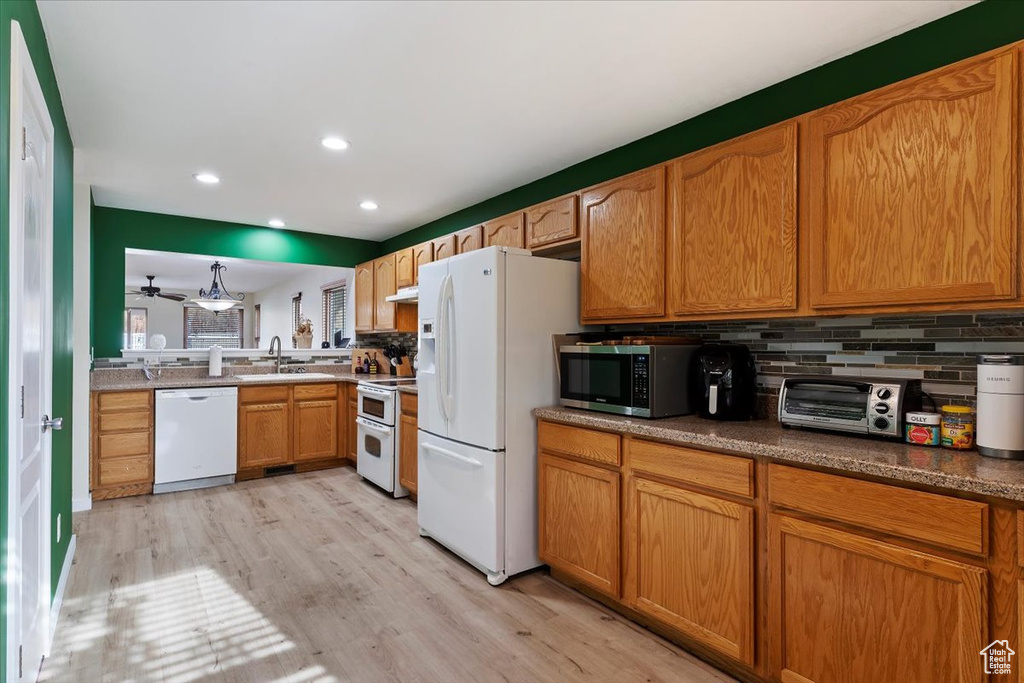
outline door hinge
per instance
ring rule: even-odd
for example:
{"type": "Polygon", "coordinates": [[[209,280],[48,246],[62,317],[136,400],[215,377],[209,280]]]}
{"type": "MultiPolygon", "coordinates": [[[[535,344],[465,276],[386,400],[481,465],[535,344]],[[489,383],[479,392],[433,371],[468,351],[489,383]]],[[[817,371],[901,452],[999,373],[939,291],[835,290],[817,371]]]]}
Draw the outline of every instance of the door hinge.
{"type": "Polygon", "coordinates": [[[20,389],[20,415],[23,420],[25,416],[25,388],[23,384],[20,389]]]}
{"type": "Polygon", "coordinates": [[[22,151],[21,160],[24,161],[27,159],[27,131],[24,126],[22,129],[22,151]]]}
{"type": "Polygon", "coordinates": [[[23,646],[19,644],[18,663],[18,674],[19,680],[23,678],[24,673],[23,672],[23,646]]]}

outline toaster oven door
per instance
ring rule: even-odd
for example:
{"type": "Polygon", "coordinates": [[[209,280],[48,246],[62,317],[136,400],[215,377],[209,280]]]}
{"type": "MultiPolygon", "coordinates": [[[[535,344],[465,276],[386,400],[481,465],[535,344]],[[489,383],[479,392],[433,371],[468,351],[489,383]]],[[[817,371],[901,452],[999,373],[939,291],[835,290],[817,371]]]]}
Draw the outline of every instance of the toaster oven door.
{"type": "Polygon", "coordinates": [[[560,398],[563,405],[627,414],[632,414],[632,396],[633,356],[629,353],[615,352],[624,347],[605,346],[601,347],[574,347],[564,348],[559,352],[560,375],[560,398]]]}
{"type": "Polygon", "coordinates": [[[779,413],[780,421],[784,423],[863,433],[868,432],[869,408],[872,385],[860,382],[824,382],[812,380],[793,380],[787,378],[784,391],[780,398],[779,413]]]}

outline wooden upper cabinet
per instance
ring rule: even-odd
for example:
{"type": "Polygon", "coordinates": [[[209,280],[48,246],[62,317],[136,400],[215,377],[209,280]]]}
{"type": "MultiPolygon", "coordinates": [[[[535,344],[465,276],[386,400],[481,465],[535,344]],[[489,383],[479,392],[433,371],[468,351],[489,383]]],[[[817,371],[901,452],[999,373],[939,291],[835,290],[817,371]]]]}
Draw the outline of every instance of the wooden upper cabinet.
{"type": "Polygon", "coordinates": [[[812,683],[831,681],[870,681],[973,682],[985,680],[980,649],[1000,634],[987,635],[987,570],[974,566],[784,516],[771,515],[770,576],[775,585],[770,591],[774,656],[781,669],[779,680],[812,683]]]}
{"type": "Polygon", "coordinates": [[[396,293],[396,272],[395,268],[396,260],[395,253],[379,258],[374,263],[374,329],[380,331],[387,331],[396,329],[396,303],[386,301],[386,297],[396,293]]]}
{"type": "Polygon", "coordinates": [[[416,282],[416,268],[414,251],[412,247],[395,252],[396,288],[411,287],[416,282]]]}
{"type": "Polygon", "coordinates": [[[665,168],[660,166],[623,177],[584,191],[582,195],[581,319],[585,321],[657,317],[665,314],[665,168]]]}
{"type": "Polygon", "coordinates": [[[578,211],[579,195],[572,194],[526,209],[525,214],[526,248],[535,249],[562,242],[576,239],[579,235],[578,211]]]}
{"type": "Polygon", "coordinates": [[[453,233],[448,235],[434,239],[431,243],[433,251],[433,261],[441,260],[456,255],[456,234],[453,233]]]}
{"type": "Polygon", "coordinates": [[[751,666],[754,662],[755,601],[754,596],[754,511],[752,507],[634,476],[630,477],[625,520],[630,565],[626,574],[631,584],[625,588],[627,598],[637,610],[673,627],[725,655],[751,666]]]}
{"type": "Polygon", "coordinates": [[[477,226],[459,231],[454,234],[456,243],[456,253],[460,254],[479,249],[483,246],[482,230],[482,226],[477,226]]]}
{"type": "Polygon", "coordinates": [[[418,284],[418,274],[420,266],[433,262],[434,246],[432,242],[427,242],[422,244],[412,247],[413,253],[413,267],[414,271],[413,278],[413,284],[418,284]]]}
{"type": "Polygon", "coordinates": [[[679,315],[741,311],[759,312],[793,310],[797,304],[797,124],[792,122],[747,135],[689,155],[668,165],[668,294],[670,314],[679,315]]]}
{"type": "Polygon", "coordinates": [[[374,261],[356,265],[354,282],[355,288],[355,332],[368,332],[373,331],[375,302],[374,295],[374,261]]]}
{"type": "Polygon", "coordinates": [[[811,305],[817,308],[865,307],[925,303],[997,301],[1016,297],[1019,265],[1018,195],[1016,146],[1019,139],[1017,50],[1012,50],[952,66],[828,107],[808,117],[806,161],[811,305]]]}
{"type": "Polygon", "coordinates": [[[495,246],[502,246],[522,248],[524,244],[524,215],[521,211],[486,222],[482,225],[484,247],[495,246]]]}

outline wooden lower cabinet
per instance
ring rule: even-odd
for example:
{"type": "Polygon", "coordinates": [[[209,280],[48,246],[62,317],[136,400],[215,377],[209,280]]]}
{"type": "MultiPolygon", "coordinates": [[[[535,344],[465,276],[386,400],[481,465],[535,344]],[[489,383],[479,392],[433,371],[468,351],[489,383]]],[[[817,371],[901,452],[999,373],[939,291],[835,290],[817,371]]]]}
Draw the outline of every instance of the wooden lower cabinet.
{"type": "Polygon", "coordinates": [[[627,505],[624,517],[626,542],[629,546],[625,593],[627,601],[633,608],[679,631],[724,655],[750,666],[754,665],[754,631],[756,612],[754,598],[754,507],[631,475],[627,479],[627,505]]]}
{"type": "Polygon", "coordinates": [[[892,681],[929,683],[979,681],[985,679],[980,651],[987,643],[987,574],[986,569],[775,513],[771,517],[771,557],[769,571],[775,585],[771,592],[773,644],[783,682],[800,683],[834,681],[866,682],[892,681]]]}
{"type": "Polygon", "coordinates": [[[293,442],[295,462],[340,457],[338,445],[338,403],[336,398],[323,400],[295,402],[294,407],[293,423],[294,429],[293,442]]]}
{"type": "Polygon", "coordinates": [[[414,496],[417,492],[418,468],[418,396],[410,393],[401,393],[399,461],[399,478],[400,484],[409,490],[414,496]]]}
{"type": "Polygon", "coordinates": [[[620,474],[617,470],[575,461],[541,452],[539,456],[538,478],[539,554],[542,561],[610,597],[620,597],[620,474]]]}
{"type": "Polygon", "coordinates": [[[353,466],[357,465],[358,445],[358,430],[355,421],[358,415],[358,409],[357,386],[356,382],[347,384],[348,398],[348,405],[346,449],[348,459],[353,466]]]}
{"type": "Polygon", "coordinates": [[[91,495],[95,501],[151,493],[154,479],[154,394],[152,390],[137,391],[93,392],[91,404],[91,495]]]}
{"type": "Polygon", "coordinates": [[[289,401],[241,405],[239,409],[238,428],[238,471],[291,463],[291,421],[289,401]]]}

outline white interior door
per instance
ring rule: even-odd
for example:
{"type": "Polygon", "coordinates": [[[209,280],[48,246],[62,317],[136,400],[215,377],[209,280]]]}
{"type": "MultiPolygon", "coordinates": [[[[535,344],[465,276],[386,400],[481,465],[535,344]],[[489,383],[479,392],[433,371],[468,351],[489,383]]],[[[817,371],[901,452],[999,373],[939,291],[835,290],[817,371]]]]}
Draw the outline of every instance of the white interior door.
{"type": "Polygon", "coordinates": [[[53,126],[18,23],[12,21],[11,143],[10,158],[11,179],[10,320],[10,453],[10,561],[13,568],[9,590],[12,603],[9,644],[10,680],[36,681],[41,659],[48,648],[50,589],[50,431],[46,425],[51,405],[52,350],[51,333],[52,311],[52,206],[53,126]]]}

